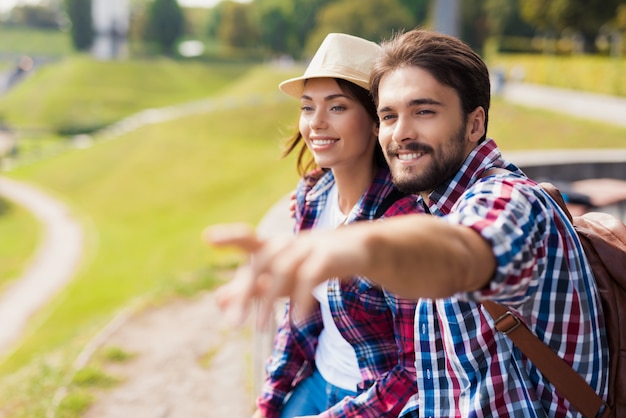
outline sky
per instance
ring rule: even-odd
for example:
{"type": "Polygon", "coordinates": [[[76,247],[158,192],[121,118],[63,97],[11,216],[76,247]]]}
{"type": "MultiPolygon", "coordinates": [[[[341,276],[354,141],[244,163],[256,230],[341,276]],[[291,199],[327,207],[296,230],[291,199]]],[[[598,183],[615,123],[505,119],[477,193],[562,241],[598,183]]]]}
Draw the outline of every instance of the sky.
{"type": "MultiPolygon", "coordinates": [[[[178,0],[178,2],[181,6],[190,7],[212,7],[221,0],[178,0]]],[[[18,4],[37,4],[42,0],[0,0],[0,13],[5,12],[9,10],[13,7],[18,4]]]]}

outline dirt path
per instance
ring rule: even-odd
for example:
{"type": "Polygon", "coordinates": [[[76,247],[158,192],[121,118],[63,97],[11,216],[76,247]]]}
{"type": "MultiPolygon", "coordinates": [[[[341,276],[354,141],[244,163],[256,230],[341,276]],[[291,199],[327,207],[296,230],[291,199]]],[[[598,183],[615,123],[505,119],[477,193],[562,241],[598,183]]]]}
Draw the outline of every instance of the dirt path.
{"type": "Polygon", "coordinates": [[[41,222],[43,230],[42,239],[29,267],[20,279],[16,281],[0,294],[0,357],[14,346],[30,316],[46,303],[72,279],[78,266],[82,255],[83,235],[82,227],[72,216],[68,208],[58,201],[38,189],[27,184],[6,178],[0,176],[0,195],[25,207],[41,222]]]}
{"type": "MultiPolygon", "coordinates": [[[[270,353],[274,330],[254,331],[250,325],[241,329],[232,328],[214,302],[212,293],[207,292],[192,300],[180,300],[168,305],[143,312],[127,321],[103,343],[104,347],[118,347],[136,356],[131,360],[120,364],[109,364],[104,368],[107,373],[124,379],[123,383],[110,390],[100,391],[96,401],[83,418],[111,418],[130,417],[153,418],[250,418],[254,409],[254,400],[259,390],[265,360],[270,353]]],[[[284,197],[265,214],[257,229],[260,236],[267,237],[278,234],[291,233],[292,222],[288,209],[288,198],[284,197]]]]}
{"type": "Polygon", "coordinates": [[[114,346],[134,355],[132,359],[123,363],[110,363],[104,368],[107,373],[124,379],[123,383],[112,389],[99,392],[96,401],[83,417],[88,418],[111,418],[130,417],[153,418],[208,418],[212,417],[249,418],[253,411],[252,377],[251,362],[252,341],[249,328],[232,329],[223,317],[213,300],[213,293],[205,293],[193,300],[180,300],[166,306],[146,311],[132,318],[108,339],[105,346],[114,346]]]}

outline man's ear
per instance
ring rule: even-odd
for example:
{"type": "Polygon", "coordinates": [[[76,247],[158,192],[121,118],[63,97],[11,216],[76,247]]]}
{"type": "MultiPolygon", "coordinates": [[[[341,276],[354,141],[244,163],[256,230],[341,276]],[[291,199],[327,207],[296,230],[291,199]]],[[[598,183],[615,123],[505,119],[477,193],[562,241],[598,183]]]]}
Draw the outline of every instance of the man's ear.
{"type": "Polygon", "coordinates": [[[486,117],[484,109],[482,106],[478,106],[474,111],[469,114],[467,120],[466,135],[470,142],[477,143],[485,134],[485,117],[486,117]]]}

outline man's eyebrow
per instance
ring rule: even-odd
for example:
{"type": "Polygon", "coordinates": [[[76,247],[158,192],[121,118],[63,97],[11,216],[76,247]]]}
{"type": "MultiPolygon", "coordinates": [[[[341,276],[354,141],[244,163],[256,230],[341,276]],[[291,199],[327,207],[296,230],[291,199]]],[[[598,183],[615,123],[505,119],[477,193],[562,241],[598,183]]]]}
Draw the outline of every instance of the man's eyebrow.
{"type": "MultiPolygon", "coordinates": [[[[424,98],[422,99],[415,99],[411,100],[407,103],[407,107],[410,107],[422,105],[432,105],[441,106],[444,104],[436,100],[428,98],[424,98]]],[[[389,106],[385,106],[378,108],[378,112],[388,112],[394,110],[389,106]]]]}
{"type": "Polygon", "coordinates": [[[427,104],[432,105],[436,105],[440,106],[444,104],[436,100],[428,98],[424,98],[422,99],[414,99],[410,101],[409,101],[408,105],[410,106],[414,106],[427,104]]]}

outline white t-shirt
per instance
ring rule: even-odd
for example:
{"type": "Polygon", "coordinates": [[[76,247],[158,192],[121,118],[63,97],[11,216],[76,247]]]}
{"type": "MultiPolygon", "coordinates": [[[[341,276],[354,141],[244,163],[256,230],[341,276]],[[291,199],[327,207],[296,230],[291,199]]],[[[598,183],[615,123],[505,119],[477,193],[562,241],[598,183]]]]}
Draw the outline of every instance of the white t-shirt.
{"type": "MultiPolygon", "coordinates": [[[[356,392],[357,385],[362,380],[355,352],[351,345],[342,337],[332,317],[329,304],[327,289],[328,284],[326,280],[314,289],[313,294],[320,304],[324,327],[319,337],[315,355],[316,366],[325,380],[335,386],[356,392]]],[[[333,185],[329,193],[329,197],[318,219],[315,229],[319,230],[335,228],[344,223],[347,217],[340,210],[338,202],[338,191],[336,185],[333,185]]]]}

